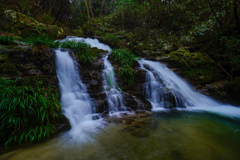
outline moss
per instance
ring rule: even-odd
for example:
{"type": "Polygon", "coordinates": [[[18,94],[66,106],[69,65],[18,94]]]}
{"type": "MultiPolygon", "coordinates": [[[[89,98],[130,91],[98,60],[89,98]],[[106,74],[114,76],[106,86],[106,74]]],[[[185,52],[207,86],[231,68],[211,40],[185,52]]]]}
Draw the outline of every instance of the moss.
{"type": "Polygon", "coordinates": [[[222,79],[222,75],[221,71],[217,66],[214,61],[206,53],[196,52],[191,52],[185,49],[179,49],[179,50],[171,52],[160,57],[161,60],[169,62],[171,66],[169,67],[177,67],[182,68],[184,75],[185,76],[192,79],[196,80],[203,84],[216,81],[222,79]]]}
{"type": "Polygon", "coordinates": [[[188,66],[194,65],[194,66],[202,63],[205,64],[211,64],[215,62],[205,53],[197,52],[195,52],[191,53],[191,52],[185,49],[180,49],[176,51],[174,51],[166,55],[164,55],[169,57],[169,60],[176,61],[180,61],[180,63],[184,63],[188,66]]]}
{"type": "Polygon", "coordinates": [[[29,36],[29,32],[39,34],[45,33],[53,37],[62,37],[64,34],[65,30],[62,28],[55,25],[47,25],[39,22],[35,19],[33,18],[12,10],[5,10],[4,14],[5,12],[8,22],[6,26],[5,24],[5,29],[7,30],[11,29],[15,34],[18,34],[24,36],[29,36]]]}

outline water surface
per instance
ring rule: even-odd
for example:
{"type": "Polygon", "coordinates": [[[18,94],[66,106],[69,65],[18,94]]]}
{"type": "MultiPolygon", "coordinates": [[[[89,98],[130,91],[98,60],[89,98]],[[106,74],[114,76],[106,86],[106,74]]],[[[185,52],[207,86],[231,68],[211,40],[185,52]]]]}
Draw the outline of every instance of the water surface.
{"type": "Polygon", "coordinates": [[[80,141],[71,141],[70,136],[66,133],[47,142],[23,149],[19,149],[1,156],[0,159],[5,160],[86,160],[94,160],[98,159],[105,160],[121,160],[125,159],[138,160],[146,160],[144,159],[155,160],[163,159],[172,160],[182,160],[186,159],[203,160],[238,160],[240,156],[239,148],[240,144],[240,119],[232,119],[204,112],[169,111],[167,112],[163,112],[155,113],[150,117],[139,119],[131,125],[119,124],[108,124],[103,128],[99,128],[97,132],[87,134],[90,138],[80,141]]]}

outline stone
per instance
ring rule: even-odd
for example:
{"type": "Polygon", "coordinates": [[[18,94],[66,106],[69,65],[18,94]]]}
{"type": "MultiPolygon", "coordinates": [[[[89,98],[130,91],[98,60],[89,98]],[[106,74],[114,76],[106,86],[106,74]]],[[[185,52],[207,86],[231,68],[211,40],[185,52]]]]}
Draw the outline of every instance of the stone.
{"type": "Polygon", "coordinates": [[[5,30],[9,30],[9,32],[13,32],[18,35],[25,36],[29,36],[29,31],[31,31],[33,33],[40,34],[45,33],[53,37],[59,38],[61,37],[65,37],[65,29],[62,28],[55,25],[47,25],[39,22],[35,19],[31,17],[21,13],[11,10],[5,10],[4,12],[6,16],[6,20],[7,20],[3,26],[5,30]]]}
{"type": "Polygon", "coordinates": [[[168,54],[164,54],[155,58],[156,60],[161,62],[165,62],[169,68],[179,69],[178,70],[178,74],[185,77],[195,80],[203,84],[209,83],[211,82],[215,82],[222,79],[224,77],[222,71],[217,65],[214,60],[205,53],[201,52],[190,52],[189,50],[185,49],[179,49],[168,54]]]}

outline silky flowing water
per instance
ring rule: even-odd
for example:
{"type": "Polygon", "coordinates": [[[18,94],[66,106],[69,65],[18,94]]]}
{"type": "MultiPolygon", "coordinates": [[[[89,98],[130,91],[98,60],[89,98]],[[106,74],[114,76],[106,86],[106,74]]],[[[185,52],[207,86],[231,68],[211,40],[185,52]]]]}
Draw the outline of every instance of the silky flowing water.
{"type": "Polygon", "coordinates": [[[125,159],[138,160],[157,160],[161,159],[165,160],[181,160],[186,159],[203,160],[223,160],[239,160],[240,154],[239,150],[240,142],[240,123],[239,119],[231,119],[204,112],[171,111],[155,113],[153,116],[141,119],[132,126],[122,124],[118,125],[114,124],[110,124],[96,133],[91,135],[92,140],[87,143],[73,143],[69,142],[67,137],[60,136],[44,143],[33,146],[29,148],[21,149],[8,153],[0,157],[1,160],[94,160],[98,159],[105,160],[121,160],[125,159]]]}
{"type": "MultiPolygon", "coordinates": [[[[136,160],[166,160],[211,160],[215,159],[220,160],[239,160],[240,156],[240,108],[229,105],[224,105],[194,91],[190,86],[174,73],[165,66],[157,62],[142,60],[139,61],[141,68],[146,70],[147,74],[146,78],[145,89],[146,98],[152,105],[154,111],[152,115],[144,118],[135,117],[135,121],[129,125],[123,124],[107,123],[102,120],[91,120],[94,113],[94,106],[80,77],[79,72],[74,60],[67,51],[56,50],[58,70],[57,71],[61,92],[61,100],[64,105],[64,110],[65,114],[69,119],[72,129],[48,141],[26,148],[22,148],[5,154],[0,156],[0,160],[94,160],[98,159],[105,160],[123,160],[127,159],[136,160]],[[175,100],[174,104],[178,107],[185,107],[172,110],[163,108],[172,105],[166,102],[169,98],[166,94],[174,96],[175,100]]],[[[103,87],[107,95],[107,100],[113,103],[113,107],[108,110],[111,112],[115,112],[124,107],[121,101],[121,93],[117,88],[112,66],[107,59],[108,55],[103,58],[105,66],[103,72],[103,87]],[[114,81],[114,85],[109,84],[114,81]]],[[[111,48],[95,39],[71,37],[67,37],[67,40],[71,40],[82,41],[100,49],[111,51],[111,48]]]]}

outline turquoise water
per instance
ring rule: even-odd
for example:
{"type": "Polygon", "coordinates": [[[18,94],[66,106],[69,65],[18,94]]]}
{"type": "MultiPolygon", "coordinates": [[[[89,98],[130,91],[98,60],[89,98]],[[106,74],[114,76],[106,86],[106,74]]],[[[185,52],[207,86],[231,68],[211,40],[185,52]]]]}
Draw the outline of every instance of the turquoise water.
{"type": "Polygon", "coordinates": [[[86,160],[147,160],[145,159],[154,160],[223,160],[240,160],[240,120],[227,118],[204,112],[168,111],[170,112],[163,112],[155,113],[150,117],[136,119],[131,125],[121,124],[108,124],[103,128],[99,128],[97,132],[87,135],[91,138],[77,142],[72,142],[66,133],[58,137],[41,144],[36,145],[23,149],[19,149],[1,156],[0,160],[86,160]]]}

